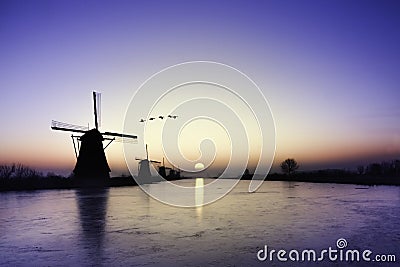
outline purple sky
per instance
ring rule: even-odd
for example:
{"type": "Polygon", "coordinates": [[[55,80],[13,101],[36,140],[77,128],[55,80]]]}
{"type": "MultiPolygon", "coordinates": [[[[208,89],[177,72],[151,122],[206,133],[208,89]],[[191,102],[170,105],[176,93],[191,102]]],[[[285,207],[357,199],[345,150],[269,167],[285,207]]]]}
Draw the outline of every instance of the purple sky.
{"type": "MultiPolygon", "coordinates": [[[[103,93],[103,128],[121,132],[126,108],[134,92],[149,76],[168,66],[191,60],[210,60],[228,64],[244,72],[259,85],[269,102],[276,121],[277,141],[276,162],[294,156],[304,168],[349,167],[374,161],[400,157],[400,74],[400,3],[396,1],[33,1],[1,0],[0,5],[0,121],[2,126],[0,144],[0,163],[18,162],[42,169],[59,171],[72,170],[75,161],[69,134],[51,131],[49,125],[51,118],[80,125],[93,124],[90,93],[95,89],[103,93]]],[[[121,146],[116,145],[106,152],[111,166],[116,175],[125,165],[121,146]]]]}

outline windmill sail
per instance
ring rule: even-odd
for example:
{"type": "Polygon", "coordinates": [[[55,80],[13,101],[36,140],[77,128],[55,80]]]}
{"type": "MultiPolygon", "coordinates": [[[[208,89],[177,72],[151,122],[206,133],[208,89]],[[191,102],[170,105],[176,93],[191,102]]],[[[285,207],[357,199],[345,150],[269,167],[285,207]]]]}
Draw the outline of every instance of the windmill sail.
{"type": "Polygon", "coordinates": [[[125,134],[110,132],[105,132],[101,134],[106,137],[110,137],[114,138],[114,140],[118,142],[129,143],[137,143],[137,136],[133,135],[125,134]]]}
{"type": "Polygon", "coordinates": [[[97,94],[94,90],[93,92],[93,101],[94,117],[95,129],[99,130],[98,129],[98,121],[97,106],[97,94]]]}
{"type": "Polygon", "coordinates": [[[97,92],[93,92],[95,101],[95,114],[97,114],[97,123],[98,127],[101,127],[101,93],[97,92]]]}
{"type": "Polygon", "coordinates": [[[87,127],[70,124],[52,120],[51,125],[51,129],[56,130],[66,131],[73,132],[85,133],[86,132],[89,130],[87,127]]]}

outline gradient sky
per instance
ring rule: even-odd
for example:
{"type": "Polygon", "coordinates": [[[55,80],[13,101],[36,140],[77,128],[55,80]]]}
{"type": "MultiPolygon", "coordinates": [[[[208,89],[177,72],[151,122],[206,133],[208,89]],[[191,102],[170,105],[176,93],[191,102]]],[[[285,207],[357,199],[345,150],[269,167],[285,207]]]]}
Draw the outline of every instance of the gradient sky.
{"type": "MultiPolygon", "coordinates": [[[[186,61],[207,60],[224,63],[243,71],[258,84],[268,101],[275,118],[277,138],[276,163],[293,156],[306,169],[343,167],[350,168],[370,162],[400,157],[400,74],[400,1],[395,1],[41,1],[0,0],[0,121],[1,125],[0,144],[0,163],[18,162],[40,169],[64,173],[72,170],[75,162],[70,134],[50,131],[50,121],[54,119],[80,125],[93,125],[91,90],[102,91],[102,129],[122,132],[124,115],[132,95],[148,77],[166,67],[186,61]]],[[[115,144],[106,151],[113,174],[123,173],[125,164],[121,145],[115,144]]]]}

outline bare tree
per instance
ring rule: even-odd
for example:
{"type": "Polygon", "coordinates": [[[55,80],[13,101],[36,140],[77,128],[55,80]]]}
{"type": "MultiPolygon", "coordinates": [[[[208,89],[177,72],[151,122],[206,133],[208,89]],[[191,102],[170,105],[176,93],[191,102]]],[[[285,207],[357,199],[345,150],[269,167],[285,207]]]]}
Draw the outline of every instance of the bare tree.
{"type": "Polygon", "coordinates": [[[4,178],[6,179],[10,178],[13,173],[15,170],[15,164],[11,165],[1,165],[0,168],[0,178],[4,178]]]}
{"type": "Polygon", "coordinates": [[[293,173],[293,172],[299,168],[299,166],[296,160],[289,158],[282,162],[280,166],[283,172],[289,174],[289,175],[293,173]]]}

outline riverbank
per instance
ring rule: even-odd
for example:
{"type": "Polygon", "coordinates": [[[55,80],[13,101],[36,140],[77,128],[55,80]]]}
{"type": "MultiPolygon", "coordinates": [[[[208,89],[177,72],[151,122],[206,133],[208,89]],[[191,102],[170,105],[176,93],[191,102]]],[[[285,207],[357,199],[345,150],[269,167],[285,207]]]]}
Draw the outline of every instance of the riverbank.
{"type": "Polygon", "coordinates": [[[363,185],[371,186],[378,185],[383,185],[400,186],[400,178],[398,177],[382,176],[378,177],[374,176],[362,175],[342,176],[325,177],[310,175],[296,175],[290,176],[278,174],[273,174],[268,176],[266,180],[273,181],[293,181],[300,182],[323,183],[348,184],[363,185]]]}
{"type": "MultiPolygon", "coordinates": [[[[400,186],[400,177],[384,176],[376,176],[352,174],[343,175],[343,173],[330,170],[328,170],[309,173],[296,173],[292,175],[278,174],[276,173],[268,175],[265,180],[270,181],[304,182],[317,183],[353,184],[358,185],[364,185],[368,186],[381,185],[400,186]]],[[[0,179],[0,191],[27,191],[34,190],[57,189],[72,189],[82,187],[72,178],[68,178],[60,176],[48,176],[44,177],[16,178],[0,179]]],[[[130,176],[124,176],[120,177],[114,177],[109,179],[104,187],[115,187],[136,186],[137,184],[135,180],[130,176]]],[[[243,180],[251,180],[252,176],[250,175],[242,177],[243,180]]],[[[185,177],[180,178],[185,180],[185,177]]]]}
{"type": "MultiPolygon", "coordinates": [[[[75,179],[70,177],[66,177],[54,175],[55,176],[45,176],[47,177],[37,176],[20,178],[11,177],[6,179],[4,178],[0,178],[0,191],[24,191],[35,190],[58,189],[71,189],[78,188],[87,187],[75,179]]],[[[113,177],[107,180],[106,184],[99,186],[104,188],[113,187],[136,186],[138,185],[135,179],[131,176],[122,176],[120,177],[113,177]]],[[[175,180],[185,179],[184,177],[175,180]]]]}
{"type": "MultiPolygon", "coordinates": [[[[400,175],[380,174],[375,175],[369,174],[359,174],[354,172],[338,169],[328,169],[324,170],[321,170],[305,172],[296,172],[289,175],[285,174],[274,173],[267,176],[265,180],[272,181],[304,182],[317,183],[327,183],[346,184],[365,185],[370,186],[379,185],[383,185],[400,186],[400,175]]],[[[253,175],[242,176],[242,179],[247,180],[251,180],[253,175]]]]}
{"type": "MultiPolygon", "coordinates": [[[[92,180],[88,186],[85,180],[77,179],[72,176],[66,177],[50,173],[45,176],[35,170],[20,164],[14,164],[9,166],[4,165],[0,166],[0,191],[16,191],[31,190],[54,189],[69,189],[85,187],[111,187],[136,186],[137,182],[131,175],[115,177],[100,181],[92,180]]],[[[400,186],[400,174],[398,171],[386,172],[374,172],[376,173],[367,172],[362,174],[342,169],[323,169],[325,170],[307,171],[302,171],[286,174],[273,173],[268,175],[265,180],[272,181],[304,182],[319,183],[351,184],[372,186],[375,185],[383,185],[400,186]]],[[[243,180],[251,180],[252,176],[248,171],[242,177],[243,180]]],[[[168,177],[168,179],[173,180],[185,179],[185,177],[168,177]]],[[[146,179],[147,183],[150,180],[146,179]]],[[[157,182],[157,179],[152,180],[157,182]]]]}
{"type": "MultiPolygon", "coordinates": [[[[49,176],[43,177],[39,176],[27,177],[16,177],[4,178],[0,179],[0,191],[14,191],[31,190],[54,189],[68,189],[79,188],[80,186],[76,180],[72,178],[53,175],[55,176],[49,176]]],[[[115,178],[110,178],[105,186],[106,187],[129,186],[133,186],[137,185],[135,181],[130,177],[117,177],[115,178]]]]}

